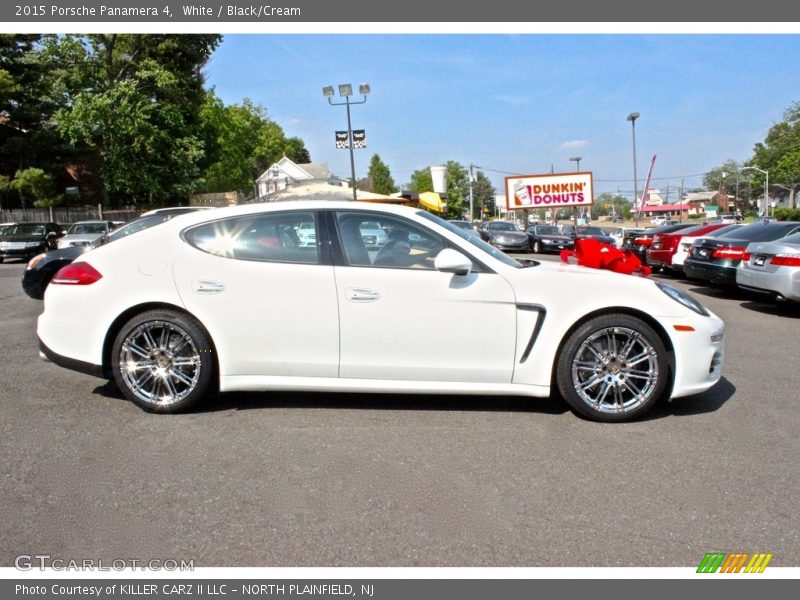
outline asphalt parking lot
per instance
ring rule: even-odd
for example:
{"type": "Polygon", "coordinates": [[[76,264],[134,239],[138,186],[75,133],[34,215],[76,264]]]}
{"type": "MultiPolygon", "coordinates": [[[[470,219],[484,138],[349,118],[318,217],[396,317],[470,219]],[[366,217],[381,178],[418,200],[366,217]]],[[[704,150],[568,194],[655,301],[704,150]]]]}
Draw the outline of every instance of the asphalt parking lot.
{"type": "Polygon", "coordinates": [[[229,394],[191,414],[171,416],[148,415],[126,401],[111,384],[39,361],[35,334],[36,318],[43,304],[25,297],[19,284],[23,263],[0,264],[0,337],[4,356],[0,366],[0,512],[0,566],[11,566],[18,554],[45,554],[66,559],[191,559],[199,566],[693,566],[709,551],[773,552],[772,566],[800,566],[800,453],[800,392],[800,307],[765,303],[747,294],[727,294],[678,280],[675,285],[691,292],[727,322],[727,358],[722,381],[707,393],[662,405],[641,422],[615,425],[589,423],[571,414],[560,401],[493,397],[320,394],[229,394]]]}

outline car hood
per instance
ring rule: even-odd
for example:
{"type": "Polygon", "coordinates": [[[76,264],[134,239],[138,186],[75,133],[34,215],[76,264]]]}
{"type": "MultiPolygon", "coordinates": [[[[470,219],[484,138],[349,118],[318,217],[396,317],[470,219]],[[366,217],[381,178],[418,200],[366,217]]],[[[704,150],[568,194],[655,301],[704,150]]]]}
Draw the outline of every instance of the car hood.
{"type": "Polygon", "coordinates": [[[518,238],[520,239],[528,237],[526,233],[517,231],[490,231],[488,235],[495,236],[503,236],[511,238],[518,238]]]}
{"type": "Polygon", "coordinates": [[[570,242],[574,239],[570,236],[554,234],[534,234],[536,238],[542,239],[546,239],[559,241],[570,242]]]}
{"type": "Polygon", "coordinates": [[[95,233],[93,234],[68,234],[61,237],[60,241],[65,242],[63,241],[71,242],[78,241],[82,241],[91,242],[101,237],[102,237],[103,233],[95,233]]]}
{"type": "Polygon", "coordinates": [[[610,307],[624,307],[655,316],[666,317],[679,317],[692,312],[659,290],[655,281],[649,278],[617,273],[603,269],[596,269],[561,262],[541,261],[537,265],[507,272],[506,277],[514,289],[519,303],[540,304],[547,307],[549,312],[586,314],[595,310],[604,310],[610,307]]]}

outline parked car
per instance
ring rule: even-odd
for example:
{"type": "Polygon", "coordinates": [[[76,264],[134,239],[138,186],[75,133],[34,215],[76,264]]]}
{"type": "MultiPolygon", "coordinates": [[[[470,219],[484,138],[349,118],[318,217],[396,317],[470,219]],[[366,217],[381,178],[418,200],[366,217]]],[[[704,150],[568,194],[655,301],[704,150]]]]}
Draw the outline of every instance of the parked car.
{"type": "Polygon", "coordinates": [[[115,227],[112,221],[94,220],[92,221],[80,221],[73,224],[66,230],[66,234],[57,241],[57,248],[65,248],[71,246],[87,246],[99,238],[111,232],[115,227]]]}
{"type": "Polygon", "coordinates": [[[604,232],[600,227],[592,226],[578,226],[576,232],[576,239],[595,239],[599,242],[615,246],[616,242],[614,238],[604,232]]]}
{"type": "Polygon", "coordinates": [[[380,224],[374,221],[368,221],[361,224],[360,229],[361,236],[364,242],[367,247],[376,248],[384,246],[388,240],[387,232],[382,228],[380,224]]]}
{"type": "Polygon", "coordinates": [[[469,234],[475,237],[480,238],[480,236],[478,232],[473,225],[473,224],[468,221],[458,220],[450,220],[449,222],[455,226],[460,228],[469,234]]]}
{"type": "MultiPolygon", "coordinates": [[[[108,243],[122,239],[132,234],[169,220],[175,214],[167,210],[155,212],[147,217],[141,217],[128,223],[97,239],[88,246],[76,245],[49,251],[33,257],[28,263],[22,278],[22,288],[29,297],[36,299],[42,299],[46,288],[55,274],[63,267],[69,264],[86,252],[108,243]]],[[[177,214],[183,214],[194,211],[190,208],[189,210],[182,210],[177,214]]]]}
{"type": "Polygon", "coordinates": [[[745,254],[748,244],[756,242],[770,242],[800,231],[800,222],[783,221],[767,223],[759,222],[752,223],[715,238],[700,238],[694,242],[684,263],[684,272],[688,278],[700,280],[723,287],[735,287],[737,280],[737,267],[745,254]]]}
{"type": "Polygon", "coordinates": [[[58,224],[50,222],[35,222],[33,223],[17,223],[5,226],[0,236],[0,263],[9,258],[27,260],[31,257],[44,251],[55,248],[57,239],[63,235],[62,229],[58,224]]]}
{"type": "Polygon", "coordinates": [[[737,268],[736,279],[737,286],[761,292],[765,292],[776,298],[793,301],[800,302],[800,233],[795,233],[772,242],[754,242],[749,244],[737,268]]]}
{"type": "Polygon", "coordinates": [[[704,236],[726,226],[725,224],[719,224],[714,224],[698,225],[677,230],[672,232],[656,234],[650,246],[646,251],[647,260],[647,264],[653,268],[661,268],[672,272],[673,258],[679,247],[682,239],[685,235],[704,236]]]}
{"type": "Polygon", "coordinates": [[[623,241],[622,248],[634,252],[645,265],[647,260],[646,252],[652,243],[655,236],[664,233],[669,233],[690,227],[695,223],[685,223],[672,224],[646,229],[642,232],[637,232],[635,229],[625,233],[623,241]]]}
{"type": "Polygon", "coordinates": [[[711,238],[720,236],[743,226],[740,224],[732,224],[728,225],[724,225],[710,233],[705,234],[701,236],[695,235],[686,235],[680,239],[676,250],[672,257],[671,269],[675,272],[683,273],[685,260],[693,243],[701,237],[711,238]]]}
{"type": "Polygon", "coordinates": [[[529,240],[528,235],[519,228],[516,223],[504,221],[491,221],[484,223],[480,232],[481,238],[492,246],[501,250],[523,252],[529,252],[529,240]]]}
{"type": "Polygon", "coordinates": [[[565,249],[572,249],[574,246],[574,239],[570,236],[562,235],[557,227],[553,225],[540,225],[538,224],[527,227],[526,231],[529,241],[530,250],[535,253],[559,252],[565,249]]]}
{"type": "Polygon", "coordinates": [[[37,330],[42,357],[65,367],[113,379],[126,397],[147,411],[170,413],[189,409],[210,391],[331,390],[402,393],[413,392],[548,397],[556,388],[578,415],[601,421],[624,421],[643,415],[662,399],[699,394],[719,381],[724,354],[724,323],[686,293],[654,280],[579,266],[530,261],[523,264],[430,213],[406,207],[350,202],[290,201],[219,208],[215,214],[192,213],[92,251],[59,271],[48,287],[37,330]],[[261,245],[254,233],[311,222],[317,223],[317,247],[261,245]],[[373,220],[387,226],[398,241],[403,230],[421,240],[369,254],[358,227],[373,220]],[[492,324],[488,327],[464,327],[465,323],[492,324]]]}

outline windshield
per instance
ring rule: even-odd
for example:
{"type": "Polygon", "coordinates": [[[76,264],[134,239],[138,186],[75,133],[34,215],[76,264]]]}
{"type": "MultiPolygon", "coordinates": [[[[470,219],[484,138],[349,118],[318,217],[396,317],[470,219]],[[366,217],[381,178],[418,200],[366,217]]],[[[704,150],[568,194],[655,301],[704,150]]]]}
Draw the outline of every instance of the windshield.
{"type": "Polygon", "coordinates": [[[469,223],[465,221],[448,221],[451,223],[455,226],[462,229],[466,231],[474,231],[474,228],[471,223],[469,223]]]}
{"type": "Polygon", "coordinates": [[[486,229],[493,231],[519,231],[518,227],[515,223],[505,222],[491,222],[487,224],[486,229]]]}
{"type": "Polygon", "coordinates": [[[463,240],[464,240],[501,262],[509,266],[517,268],[522,268],[526,266],[486,243],[479,238],[469,234],[464,230],[443,219],[425,211],[417,211],[418,215],[443,227],[463,240]]]}
{"type": "Polygon", "coordinates": [[[13,236],[16,235],[45,235],[45,226],[41,224],[27,224],[23,223],[19,224],[10,225],[3,231],[3,235],[13,236]]]}
{"type": "Polygon", "coordinates": [[[579,227],[578,232],[582,234],[593,235],[606,235],[599,227],[586,227],[579,227]]]}
{"type": "Polygon", "coordinates": [[[67,233],[70,234],[101,234],[106,232],[107,228],[106,223],[74,223],[69,229],[67,233]]]}
{"type": "Polygon", "coordinates": [[[558,227],[553,226],[536,226],[534,229],[535,233],[539,235],[559,235],[558,227]]]}

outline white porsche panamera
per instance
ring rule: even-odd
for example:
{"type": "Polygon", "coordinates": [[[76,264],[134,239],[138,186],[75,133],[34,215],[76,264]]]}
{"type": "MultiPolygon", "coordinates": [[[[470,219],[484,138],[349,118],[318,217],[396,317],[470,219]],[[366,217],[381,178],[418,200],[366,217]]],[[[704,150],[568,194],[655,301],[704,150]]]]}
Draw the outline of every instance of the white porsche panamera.
{"type": "Polygon", "coordinates": [[[347,202],[285,202],[234,207],[183,215],[124,240],[92,250],[60,271],[48,287],[38,325],[41,356],[59,365],[115,380],[125,396],[146,410],[165,413],[185,410],[210,392],[287,390],[547,396],[557,390],[577,414],[600,421],[622,421],[640,416],[660,400],[703,392],[719,381],[724,354],[724,322],[683,292],[649,279],[560,263],[517,261],[445,221],[421,210],[388,205],[347,202]],[[378,221],[388,236],[380,248],[365,243],[361,227],[378,221]]]}

